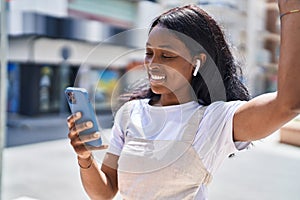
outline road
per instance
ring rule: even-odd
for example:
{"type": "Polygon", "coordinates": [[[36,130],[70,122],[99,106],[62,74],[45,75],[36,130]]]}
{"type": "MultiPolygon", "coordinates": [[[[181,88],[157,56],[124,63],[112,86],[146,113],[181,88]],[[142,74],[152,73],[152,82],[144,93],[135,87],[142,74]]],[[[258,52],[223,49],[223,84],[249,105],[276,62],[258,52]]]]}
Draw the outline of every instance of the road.
{"type": "MultiPolygon", "coordinates": [[[[11,147],[16,146],[36,143],[41,142],[67,138],[67,132],[68,134],[66,119],[69,114],[59,115],[55,114],[49,115],[44,115],[33,117],[29,117],[17,115],[10,114],[8,117],[8,121],[6,141],[6,147],[11,147]]],[[[102,128],[106,129],[111,128],[113,119],[110,114],[104,114],[98,116],[99,123],[102,128]]]]}

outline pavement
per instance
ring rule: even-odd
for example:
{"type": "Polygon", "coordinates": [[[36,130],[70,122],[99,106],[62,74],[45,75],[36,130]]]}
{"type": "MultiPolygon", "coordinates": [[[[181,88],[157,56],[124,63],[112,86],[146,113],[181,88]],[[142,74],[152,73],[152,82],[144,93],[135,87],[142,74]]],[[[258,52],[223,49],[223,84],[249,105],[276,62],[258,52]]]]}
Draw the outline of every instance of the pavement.
{"type": "MultiPolygon", "coordinates": [[[[66,137],[67,129],[65,122],[65,116],[57,116],[53,115],[34,118],[17,117],[9,116],[9,120],[7,132],[11,140],[4,150],[3,165],[2,200],[81,200],[88,199],[81,185],[78,167],[76,157],[66,137]],[[25,141],[21,141],[15,142],[19,136],[25,141]]],[[[271,136],[263,140],[255,142],[253,148],[238,153],[232,158],[227,158],[221,168],[213,178],[213,180],[209,187],[209,200],[216,200],[300,200],[300,148],[293,146],[279,143],[279,133],[277,132],[271,136]]],[[[109,138],[110,128],[104,130],[104,138],[109,138]]],[[[108,128],[109,117],[106,116],[108,128]]],[[[119,195],[114,200],[121,199],[119,195]]]]}

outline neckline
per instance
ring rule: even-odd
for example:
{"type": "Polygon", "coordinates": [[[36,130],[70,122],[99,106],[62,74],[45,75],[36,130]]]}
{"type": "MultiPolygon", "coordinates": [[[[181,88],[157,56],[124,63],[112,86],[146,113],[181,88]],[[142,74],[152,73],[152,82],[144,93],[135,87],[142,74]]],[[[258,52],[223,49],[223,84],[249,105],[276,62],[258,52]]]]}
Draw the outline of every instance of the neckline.
{"type": "Polygon", "coordinates": [[[149,104],[151,100],[152,99],[148,99],[146,102],[146,105],[149,109],[154,110],[163,110],[161,109],[168,110],[172,110],[178,108],[186,108],[195,107],[196,109],[196,106],[203,106],[201,105],[197,102],[193,100],[190,101],[182,104],[173,105],[163,106],[154,106],[149,104]]]}

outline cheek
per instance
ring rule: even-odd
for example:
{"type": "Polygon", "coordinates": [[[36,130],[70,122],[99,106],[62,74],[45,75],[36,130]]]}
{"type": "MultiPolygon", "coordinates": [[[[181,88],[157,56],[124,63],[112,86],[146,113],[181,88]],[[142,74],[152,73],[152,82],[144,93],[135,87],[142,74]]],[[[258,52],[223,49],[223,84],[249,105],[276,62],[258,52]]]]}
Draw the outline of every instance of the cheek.
{"type": "Polygon", "coordinates": [[[183,63],[180,67],[174,68],[168,68],[168,74],[171,81],[179,80],[183,81],[184,80],[188,82],[190,82],[192,78],[192,72],[193,70],[191,66],[183,63]]]}
{"type": "Polygon", "coordinates": [[[189,85],[191,84],[191,77],[192,77],[188,72],[189,70],[182,71],[178,71],[172,70],[173,71],[169,71],[167,77],[168,77],[166,83],[165,81],[164,86],[170,90],[170,91],[174,91],[180,88],[184,88],[189,85]]]}

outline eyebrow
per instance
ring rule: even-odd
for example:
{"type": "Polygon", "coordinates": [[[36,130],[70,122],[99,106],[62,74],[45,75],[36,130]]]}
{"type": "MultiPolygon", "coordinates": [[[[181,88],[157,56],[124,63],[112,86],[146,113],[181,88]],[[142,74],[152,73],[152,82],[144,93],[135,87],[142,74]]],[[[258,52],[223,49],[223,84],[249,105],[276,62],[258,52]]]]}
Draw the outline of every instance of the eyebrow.
{"type": "MultiPolygon", "coordinates": [[[[173,51],[176,51],[177,49],[170,45],[166,44],[167,45],[159,45],[158,47],[162,49],[169,49],[173,51]]],[[[153,46],[151,44],[147,42],[146,45],[147,46],[153,46]]]]}

